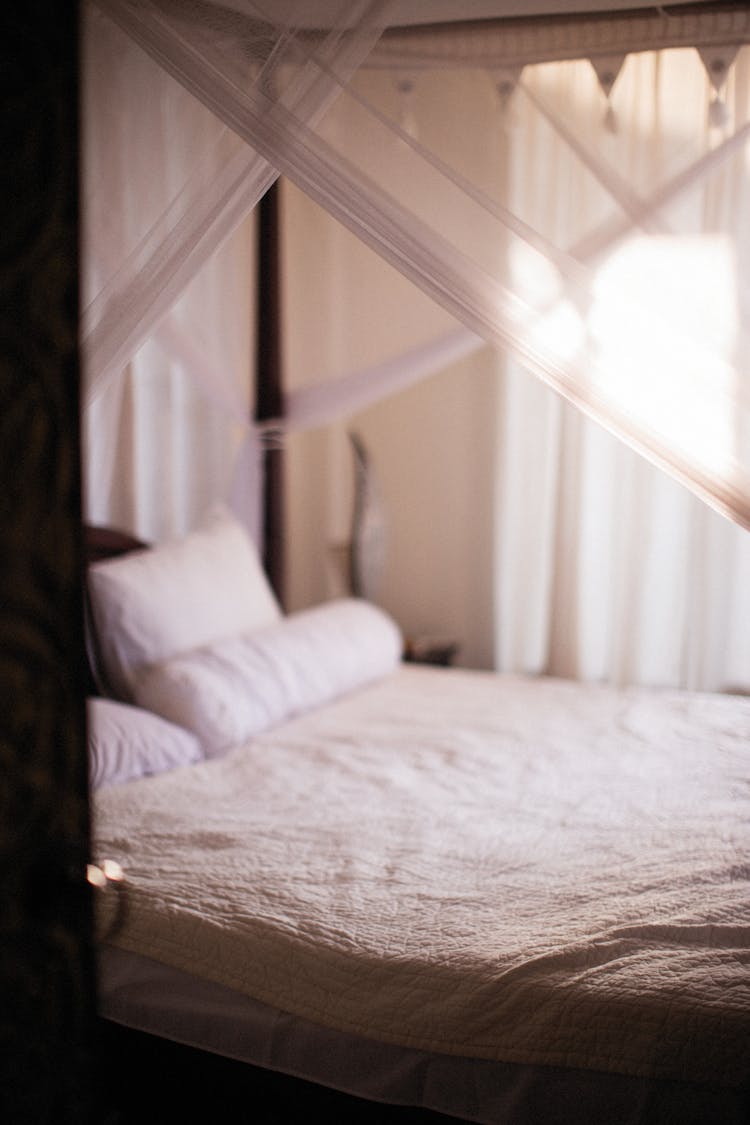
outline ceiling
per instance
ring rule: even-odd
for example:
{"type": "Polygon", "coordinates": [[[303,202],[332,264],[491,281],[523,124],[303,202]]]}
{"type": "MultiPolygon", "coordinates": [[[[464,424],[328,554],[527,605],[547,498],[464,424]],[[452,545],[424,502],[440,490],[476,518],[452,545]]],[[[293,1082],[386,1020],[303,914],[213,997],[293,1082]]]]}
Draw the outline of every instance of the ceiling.
{"type": "MultiPolygon", "coordinates": [[[[386,22],[391,26],[404,26],[496,18],[511,18],[635,10],[639,9],[650,11],[672,6],[679,8],[689,4],[708,6],[712,0],[680,0],[680,4],[649,4],[641,0],[391,0],[383,6],[387,16],[386,22]]],[[[358,4],[343,5],[341,0],[274,0],[271,6],[274,18],[279,17],[297,27],[329,27],[341,22],[342,11],[349,7],[357,13],[362,7],[358,4]]],[[[242,0],[213,0],[227,7],[242,9],[242,0]]]]}

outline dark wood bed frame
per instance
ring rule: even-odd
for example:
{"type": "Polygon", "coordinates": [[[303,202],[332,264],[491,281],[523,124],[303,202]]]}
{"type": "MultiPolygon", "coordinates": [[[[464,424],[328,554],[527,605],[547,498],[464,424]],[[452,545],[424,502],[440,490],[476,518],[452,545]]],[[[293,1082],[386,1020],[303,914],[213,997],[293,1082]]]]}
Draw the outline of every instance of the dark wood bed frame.
{"type": "MultiPolygon", "coordinates": [[[[377,1103],[289,1075],[268,1070],[116,1024],[100,1016],[98,1030],[101,1064],[102,1105],[115,1106],[115,1117],[107,1116],[104,1125],[140,1125],[145,1121],[182,1124],[199,1119],[253,1125],[280,1125],[298,1121],[353,1125],[451,1125],[464,1120],[417,1107],[377,1103]]],[[[278,248],[278,199],[276,191],[264,198],[260,214],[258,289],[259,293],[258,382],[256,417],[261,420],[282,414],[278,248]]],[[[264,565],[274,589],[283,605],[282,452],[274,449],[264,455],[264,565]]],[[[144,542],[117,529],[87,526],[84,530],[84,552],[87,565],[148,547],[144,542]]],[[[580,1120],[581,1110],[568,1084],[557,1085],[552,1067],[549,1082],[535,1092],[539,1122],[580,1120]]],[[[642,1106],[640,1122],[666,1124],[677,1120],[657,1093],[642,1106]]],[[[97,659],[96,639],[89,627],[90,692],[106,689],[97,659]]],[[[739,1095],[750,1123],[750,1090],[739,1095]]],[[[523,1081],[517,1092],[523,1097],[523,1081]]]]}
{"type": "MultiPolygon", "coordinates": [[[[282,1073],[267,1070],[114,1023],[106,1018],[98,1017],[98,1044],[102,1060],[102,1104],[115,1105],[115,1118],[107,1125],[141,1125],[148,1105],[148,1119],[164,1125],[171,1122],[182,1124],[206,1115],[205,1120],[258,1125],[272,1125],[300,1121],[377,1125],[386,1122],[396,1125],[438,1125],[459,1120],[416,1107],[389,1105],[376,1103],[282,1073]]],[[[147,549],[149,545],[128,533],[112,527],[85,525],[83,539],[86,565],[124,556],[132,551],[147,549]]],[[[108,689],[97,656],[98,648],[94,631],[88,626],[88,649],[90,694],[108,689]]]]}
{"type": "MultiPolygon", "coordinates": [[[[374,1103],[294,1077],[270,1071],[118,1025],[101,1017],[97,1027],[104,1065],[101,1073],[108,1104],[115,1100],[117,1117],[111,1125],[140,1125],[144,1120],[185,1123],[198,1119],[271,1125],[300,1121],[375,1125],[386,1121],[399,1125],[436,1125],[457,1120],[427,1110],[374,1103]]],[[[278,190],[276,186],[262,199],[259,211],[258,260],[258,309],[256,419],[264,420],[282,415],[280,323],[279,220],[278,190]]],[[[264,545],[263,562],[273,589],[283,606],[282,450],[275,449],[264,452],[263,475],[264,545]]],[[[86,565],[149,547],[141,540],[116,528],[89,526],[84,527],[84,552],[86,565]]],[[[110,694],[98,659],[97,644],[86,597],[89,693],[110,694]]]]}
{"type": "MultiPolygon", "coordinates": [[[[94,563],[121,556],[133,551],[145,548],[149,545],[128,533],[114,528],[92,525],[83,525],[83,556],[86,569],[94,563]]],[[[87,582],[84,575],[83,587],[85,648],[86,652],[86,696],[97,695],[112,696],[112,692],[103,669],[96,632],[94,628],[87,582]]]]}
{"type": "Polygon", "coordinates": [[[319,1122],[334,1125],[460,1125],[459,1119],[416,1107],[375,1103],[283,1073],[270,1071],[133,1030],[101,1018],[99,1040],[106,1057],[112,1061],[110,1079],[118,1075],[118,1125],[143,1125],[145,1121],[183,1125],[194,1121],[219,1122],[223,1125],[293,1125],[319,1122]]]}
{"type": "MultiPolygon", "coordinates": [[[[270,1125],[301,1121],[375,1125],[386,1122],[396,1125],[438,1125],[459,1120],[421,1108],[376,1103],[285,1074],[270,1071],[117,1024],[100,1016],[98,1020],[98,1043],[102,1060],[103,1103],[115,1105],[115,1118],[107,1125],[141,1125],[145,1120],[183,1125],[200,1117],[208,1121],[270,1125]]],[[[84,553],[87,565],[148,548],[148,544],[114,527],[84,526],[84,553]]],[[[96,657],[97,647],[93,630],[89,630],[89,653],[91,692],[96,693],[104,682],[96,657]]]]}
{"type": "MultiPolygon", "coordinates": [[[[378,1103],[290,1075],[266,1069],[114,1023],[99,1016],[98,1025],[103,1104],[116,1106],[116,1117],[105,1119],[105,1125],[141,1125],[145,1120],[178,1125],[198,1119],[253,1125],[281,1125],[298,1121],[353,1125],[459,1125],[466,1120],[418,1107],[378,1103]]],[[[589,1104],[591,1074],[579,1072],[580,1087],[569,1081],[572,1072],[551,1067],[548,1078],[529,1087],[521,1070],[512,1082],[512,1091],[523,1105],[523,1122],[580,1122],[583,1104],[589,1104]],[[526,1109],[528,1097],[533,1097],[534,1109],[526,1109]]],[[[624,1089],[622,1076],[614,1076],[609,1092],[621,1109],[623,1098],[636,1097],[640,1112],[639,1125],[677,1125],[720,1120],[701,1111],[710,1104],[702,1087],[687,1093],[677,1089],[670,1095],[668,1083],[658,1083],[652,1090],[624,1089]]],[[[149,546],[131,535],[111,528],[85,527],[84,546],[88,563],[120,556],[149,546]]],[[[750,1122],[750,1090],[737,1091],[738,1121],[750,1122]]]]}

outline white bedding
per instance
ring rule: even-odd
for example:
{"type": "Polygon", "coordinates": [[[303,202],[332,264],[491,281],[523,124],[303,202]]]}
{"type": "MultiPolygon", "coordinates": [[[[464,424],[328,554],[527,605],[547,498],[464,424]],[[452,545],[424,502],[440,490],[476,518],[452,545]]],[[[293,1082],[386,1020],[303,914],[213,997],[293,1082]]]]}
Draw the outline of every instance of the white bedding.
{"type": "Polygon", "coordinates": [[[748,1078],[747,1044],[750,1040],[750,700],[669,693],[618,692],[567,683],[406,666],[377,684],[256,738],[224,757],[95,794],[97,853],[122,862],[131,888],[132,916],[117,944],[328,1027],[388,1042],[448,1054],[737,1085],[748,1078]]]}
{"type": "Polygon", "coordinates": [[[397,668],[403,648],[402,636],[392,619],[373,605],[361,599],[344,598],[287,616],[264,628],[250,630],[180,654],[167,661],[153,664],[135,682],[134,697],[140,705],[188,728],[200,739],[206,757],[221,756],[229,749],[287,719],[300,715],[385,675],[397,668]]]}

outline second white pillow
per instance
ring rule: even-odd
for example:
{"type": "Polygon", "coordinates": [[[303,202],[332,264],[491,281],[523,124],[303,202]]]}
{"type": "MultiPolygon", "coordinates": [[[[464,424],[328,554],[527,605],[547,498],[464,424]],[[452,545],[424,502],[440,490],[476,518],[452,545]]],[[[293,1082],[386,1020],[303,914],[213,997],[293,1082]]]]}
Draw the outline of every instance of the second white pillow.
{"type": "Polygon", "coordinates": [[[310,710],[392,671],[400,661],[403,643],[399,629],[387,614],[364,600],[342,599],[290,616],[268,628],[233,637],[155,665],[140,675],[134,690],[139,704],[195,732],[208,756],[216,756],[280,722],[310,710]]]}
{"type": "Polygon", "coordinates": [[[230,635],[271,624],[279,619],[282,614],[260,563],[255,547],[242,525],[224,507],[215,507],[205,524],[185,537],[89,567],[88,580],[94,624],[106,678],[121,700],[131,700],[135,680],[142,668],[230,635]]]}

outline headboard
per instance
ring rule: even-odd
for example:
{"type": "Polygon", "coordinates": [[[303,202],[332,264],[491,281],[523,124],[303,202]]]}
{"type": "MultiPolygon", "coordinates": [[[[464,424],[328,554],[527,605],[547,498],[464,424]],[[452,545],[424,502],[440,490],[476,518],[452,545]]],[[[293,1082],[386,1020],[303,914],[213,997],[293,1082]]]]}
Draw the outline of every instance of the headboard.
{"type": "Polygon", "coordinates": [[[146,548],[148,544],[125,532],[109,527],[90,525],[84,525],[84,559],[87,567],[92,563],[119,556],[134,550],[146,548]]]}
{"type": "MultiPolygon", "coordinates": [[[[128,533],[115,528],[84,524],[83,529],[83,549],[84,563],[86,571],[91,564],[124,555],[132,551],[146,548],[150,545],[128,533]]],[[[88,584],[84,574],[84,617],[85,643],[87,662],[87,695],[112,695],[103,672],[96,632],[94,628],[89,595],[88,584]]]]}

